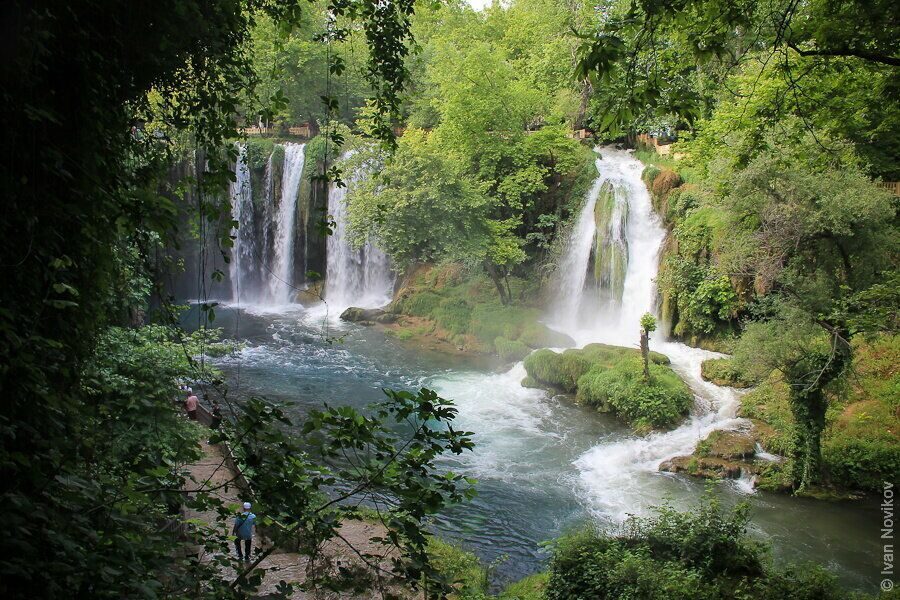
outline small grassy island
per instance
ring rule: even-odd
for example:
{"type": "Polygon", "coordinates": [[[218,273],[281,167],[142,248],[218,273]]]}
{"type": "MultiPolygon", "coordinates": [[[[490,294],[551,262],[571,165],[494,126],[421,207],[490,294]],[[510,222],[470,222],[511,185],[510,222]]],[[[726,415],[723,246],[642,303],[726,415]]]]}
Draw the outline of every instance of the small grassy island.
{"type": "Polygon", "coordinates": [[[538,350],[527,357],[524,363],[528,376],[522,384],[529,387],[542,387],[561,392],[574,394],[579,402],[605,412],[610,412],[640,431],[673,426],[687,414],[693,402],[693,396],[687,386],[669,366],[669,359],[664,355],[650,351],[650,382],[644,380],[640,350],[594,343],[579,349],[569,349],[560,353],[547,349],[538,350]]]}

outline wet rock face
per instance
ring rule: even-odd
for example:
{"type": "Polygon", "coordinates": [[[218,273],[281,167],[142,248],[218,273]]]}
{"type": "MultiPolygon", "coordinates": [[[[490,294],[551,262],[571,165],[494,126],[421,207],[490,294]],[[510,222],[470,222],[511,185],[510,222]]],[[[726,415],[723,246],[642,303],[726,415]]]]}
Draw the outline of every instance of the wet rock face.
{"type": "Polygon", "coordinates": [[[376,323],[385,324],[393,323],[397,320],[398,316],[379,308],[371,308],[371,309],[355,307],[349,307],[339,316],[343,320],[353,322],[363,325],[372,325],[376,323]]]}
{"type": "Polygon", "coordinates": [[[679,473],[710,479],[738,479],[742,472],[756,473],[758,469],[753,459],[756,453],[756,438],[751,432],[739,431],[714,431],[700,443],[692,455],[676,457],[662,463],[659,467],[660,471],[679,473]]]}
{"type": "Polygon", "coordinates": [[[756,454],[756,438],[748,432],[734,431],[714,431],[701,444],[704,448],[706,456],[731,460],[750,459],[756,454]]]}

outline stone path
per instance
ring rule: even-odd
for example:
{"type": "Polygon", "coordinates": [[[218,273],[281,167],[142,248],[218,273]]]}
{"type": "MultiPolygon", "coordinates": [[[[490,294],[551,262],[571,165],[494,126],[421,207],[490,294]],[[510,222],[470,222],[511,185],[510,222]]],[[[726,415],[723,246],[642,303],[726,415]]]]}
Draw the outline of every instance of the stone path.
{"type": "MultiPolygon", "coordinates": [[[[339,538],[326,544],[323,553],[327,560],[337,566],[367,569],[351,548],[363,553],[374,553],[385,554],[384,549],[372,543],[369,538],[382,535],[385,530],[380,524],[357,521],[347,521],[340,528],[340,535],[348,541],[339,538]]],[[[300,554],[276,550],[260,562],[260,566],[267,570],[257,596],[261,599],[274,592],[280,581],[299,584],[305,581],[308,558],[300,554]]],[[[212,488],[234,480],[236,474],[227,467],[222,449],[219,445],[210,445],[204,440],[201,444],[203,455],[200,460],[186,467],[196,486],[201,485],[212,488]]],[[[382,593],[372,591],[359,595],[302,592],[296,590],[290,598],[297,599],[353,598],[357,599],[382,598],[382,593]]],[[[215,490],[211,492],[227,504],[234,505],[235,513],[242,501],[239,488],[232,484],[215,490]]],[[[205,512],[187,510],[186,517],[210,524],[216,524],[217,515],[214,511],[205,512]]],[[[257,536],[254,539],[254,555],[259,548],[269,548],[268,541],[257,536]]],[[[225,534],[230,534],[231,518],[222,526],[225,534]]],[[[390,565],[386,557],[383,567],[389,569],[390,565]]],[[[398,593],[395,587],[391,592],[398,593]]],[[[409,597],[413,594],[402,594],[409,597]]]]}

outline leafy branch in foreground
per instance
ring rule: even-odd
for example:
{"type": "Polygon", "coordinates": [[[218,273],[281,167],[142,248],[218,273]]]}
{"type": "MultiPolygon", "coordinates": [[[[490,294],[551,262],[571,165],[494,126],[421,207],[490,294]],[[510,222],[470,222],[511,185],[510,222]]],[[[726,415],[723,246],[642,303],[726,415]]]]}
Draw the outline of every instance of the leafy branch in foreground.
{"type": "MultiPolygon", "coordinates": [[[[417,392],[384,390],[387,400],[374,406],[370,417],[350,407],[329,407],[309,414],[299,435],[285,410],[260,398],[249,399],[227,434],[254,495],[254,505],[275,545],[260,553],[231,585],[232,590],[250,584],[248,577],[276,547],[291,547],[310,557],[304,588],[343,591],[369,584],[383,590],[400,586],[422,587],[427,597],[443,597],[450,591],[449,583],[431,563],[427,551],[428,539],[424,532],[429,517],[449,505],[473,496],[474,480],[437,468],[436,461],[446,453],[459,454],[473,447],[469,432],[456,431],[451,424],[458,410],[431,390],[422,389],[417,392]],[[377,550],[359,551],[341,536],[341,523],[360,517],[360,506],[374,507],[385,530],[369,540],[377,550]],[[366,567],[366,574],[331,568],[324,548],[327,542],[341,538],[366,567]]],[[[202,492],[191,502],[199,508],[218,503],[211,493],[202,492]]],[[[219,501],[220,522],[230,516],[219,501]]],[[[211,538],[208,550],[213,553],[221,540],[211,538]]]]}

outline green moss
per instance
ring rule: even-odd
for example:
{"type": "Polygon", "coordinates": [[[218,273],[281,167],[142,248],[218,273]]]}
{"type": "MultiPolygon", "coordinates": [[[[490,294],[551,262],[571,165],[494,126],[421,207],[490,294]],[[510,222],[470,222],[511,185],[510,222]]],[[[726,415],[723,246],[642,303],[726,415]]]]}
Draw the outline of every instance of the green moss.
{"type": "Polygon", "coordinates": [[[532,377],[528,375],[521,380],[521,386],[525,388],[542,389],[546,387],[532,377]]]}
{"type": "Polygon", "coordinates": [[[721,386],[729,386],[737,388],[748,388],[755,384],[751,379],[735,368],[731,359],[725,358],[719,359],[711,359],[703,361],[701,365],[701,376],[705,380],[721,386]]]}
{"type": "Polygon", "coordinates": [[[579,400],[600,410],[611,410],[636,427],[641,428],[669,426],[684,415],[694,400],[688,388],[674,372],[666,366],[668,358],[658,353],[651,353],[651,383],[648,387],[642,380],[642,366],[639,350],[599,344],[591,344],[582,349],[570,349],[560,353],[545,349],[534,352],[525,359],[524,365],[529,377],[528,384],[553,388],[570,393],[576,393],[579,400]]]}
{"type": "Polygon", "coordinates": [[[519,339],[522,343],[531,348],[564,347],[574,345],[574,340],[569,336],[560,332],[554,331],[543,324],[538,322],[532,322],[526,324],[522,329],[519,339]]]}
{"type": "Polygon", "coordinates": [[[533,353],[526,358],[524,365],[528,375],[542,384],[568,392],[576,391],[578,378],[591,368],[591,362],[582,356],[581,350],[568,350],[562,353],[558,353],[543,348],[533,353]]]}
{"type": "Polygon", "coordinates": [[[607,369],[593,368],[577,381],[577,397],[579,401],[602,410],[612,411],[619,417],[639,429],[667,427],[673,425],[686,415],[693,402],[693,396],[687,386],[674,371],[667,367],[654,364],[650,365],[650,383],[644,382],[642,361],[638,358],[628,358],[607,369]]]}
{"type": "Polygon", "coordinates": [[[414,316],[428,317],[432,316],[433,312],[438,308],[443,300],[443,297],[433,292],[424,291],[424,292],[413,294],[403,299],[398,312],[414,316]]]}
{"type": "Polygon", "coordinates": [[[649,165],[645,167],[642,173],[642,179],[648,187],[652,186],[654,181],[661,171],[657,166],[649,165]]]}
{"type": "Polygon", "coordinates": [[[511,361],[517,361],[526,357],[532,351],[529,347],[520,341],[516,340],[510,340],[504,337],[497,337],[494,341],[494,346],[499,357],[504,360],[511,361]]]}
{"type": "Polygon", "coordinates": [[[507,586],[499,595],[499,600],[543,600],[549,579],[549,573],[541,572],[524,578],[507,586]]]}
{"type": "Polygon", "coordinates": [[[458,298],[446,298],[441,300],[438,306],[431,311],[431,316],[439,326],[454,334],[463,334],[469,331],[473,311],[466,301],[458,298]]]}
{"type": "Polygon", "coordinates": [[[618,205],[614,188],[607,182],[602,187],[595,206],[594,216],[596,227],[594,277],[600,288],[613,300],[621,300],[628,260],[627,247],[623,240],[615,235],[616,231],[624,232],[627,226],[627,204],[618,205]]]}

